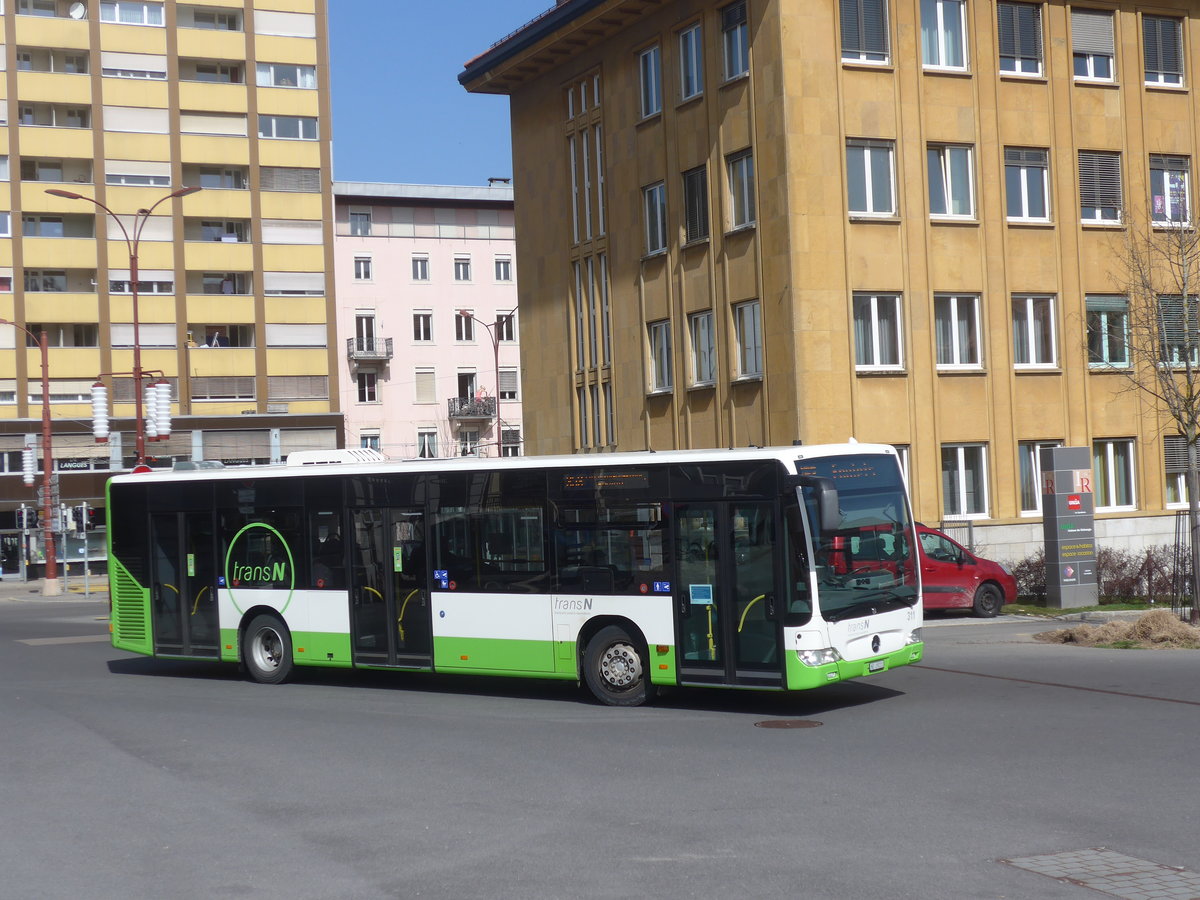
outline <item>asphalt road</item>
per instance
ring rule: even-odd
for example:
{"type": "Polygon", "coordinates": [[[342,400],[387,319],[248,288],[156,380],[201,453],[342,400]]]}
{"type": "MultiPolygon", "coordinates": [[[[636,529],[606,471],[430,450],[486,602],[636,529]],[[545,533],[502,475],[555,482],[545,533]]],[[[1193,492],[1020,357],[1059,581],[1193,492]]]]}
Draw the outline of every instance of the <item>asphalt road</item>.
{"type": "Polygon", "coordinates": [[[1032,642],[1037,621],[942,619],[928,626],[925,664],[799,696],[677,690],[652,707],[624,710],[596,706],[570,684],[400,674],[302,671],[297,682],[277,687],[248,684],[230,667],[139,658],[108,646],[103,601],[0,599],[0,895],[21,898],[239,897],[440,898],[696,897],[883,898],[1103,898],[1103,894],[1005,865],[1002,859],[1099,847],[1200,872],[1192,773],[1200,698],[1197,653],[1087,650],[1032,642]]]}

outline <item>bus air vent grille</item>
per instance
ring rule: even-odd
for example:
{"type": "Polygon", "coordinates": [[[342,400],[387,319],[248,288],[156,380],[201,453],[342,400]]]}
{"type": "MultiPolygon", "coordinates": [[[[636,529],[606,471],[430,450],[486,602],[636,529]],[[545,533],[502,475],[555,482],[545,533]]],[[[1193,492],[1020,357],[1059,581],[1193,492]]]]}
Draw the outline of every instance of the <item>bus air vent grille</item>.
{"type": "Polygon", "coordinates": [[[122,567],[116,566],[111,574],[110,581],[110,588],[113,607],[113,623],[117,639],[128,641],[144,641],[146,637],[146,625],[144,613],[145,600],[144,593],[135,580],[122,567]]]}

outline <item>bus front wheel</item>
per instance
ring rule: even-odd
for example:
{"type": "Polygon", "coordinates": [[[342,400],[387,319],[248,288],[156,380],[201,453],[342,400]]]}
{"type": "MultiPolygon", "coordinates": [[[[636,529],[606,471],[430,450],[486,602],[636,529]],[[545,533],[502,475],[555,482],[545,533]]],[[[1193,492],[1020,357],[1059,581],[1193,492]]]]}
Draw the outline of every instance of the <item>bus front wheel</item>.
{"type": "Polygon", "coordinates": [[[284,682],[290,677],[293,664],[290,634],[286,628],[276,617],[269,615],[260,615],[252,619],[245,631],[243,655],[245,666],[251,678],[258,683],[277,684],[284,682]]]}
{"type": "Polygon", "coordinates": [[[649,696],[649,677],[644,655],[636,642],[621,626],[609,625],[597,632],[587,644],[584,654],[584,673],[586,684],[594,696],[606,705],[631,707],[643,704],[649,696]]]}

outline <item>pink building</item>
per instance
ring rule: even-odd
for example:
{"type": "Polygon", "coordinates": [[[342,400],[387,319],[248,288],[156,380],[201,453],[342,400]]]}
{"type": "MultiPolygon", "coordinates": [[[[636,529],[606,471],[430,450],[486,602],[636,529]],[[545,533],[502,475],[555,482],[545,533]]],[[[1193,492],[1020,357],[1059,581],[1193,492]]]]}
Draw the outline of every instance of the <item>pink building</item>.
{"type": "Polygon", "coordinates": [[[496,181],[487,187],[335,182],[335,269],[339,342],[346,349],[344,377],[340,379],[347,446],[374,447],[389,457],[521,454],[521,406],[512,188],[496,181]]]}

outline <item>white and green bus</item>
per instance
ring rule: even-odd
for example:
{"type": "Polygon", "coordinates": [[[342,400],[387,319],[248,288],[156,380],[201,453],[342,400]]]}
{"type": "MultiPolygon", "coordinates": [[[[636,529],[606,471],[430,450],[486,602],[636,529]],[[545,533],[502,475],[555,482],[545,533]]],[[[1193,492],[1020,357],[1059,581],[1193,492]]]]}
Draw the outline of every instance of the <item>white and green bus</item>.
{"type": "Polygon", "coordinates": [[[777,691],[808,689],[913,663],[922,657],[922,604],[912,519],[896,454],[889,446],[849,445],[490,459],[386,460],[369,450],[294,454],[281,467],[212,467],[123,475],[109,480],[107,499],[113,646],[162,658],[209,659],[240,663],[256,682],[281,683],[299,666],[355,667],[564,679],[584,682],[600,702],[636,706],[666,685],[716,686],[777,691]]]}

